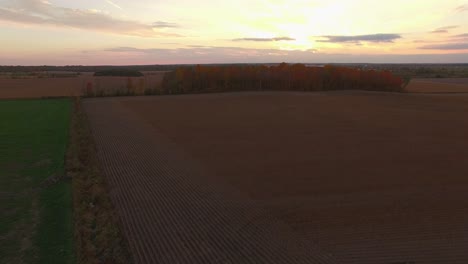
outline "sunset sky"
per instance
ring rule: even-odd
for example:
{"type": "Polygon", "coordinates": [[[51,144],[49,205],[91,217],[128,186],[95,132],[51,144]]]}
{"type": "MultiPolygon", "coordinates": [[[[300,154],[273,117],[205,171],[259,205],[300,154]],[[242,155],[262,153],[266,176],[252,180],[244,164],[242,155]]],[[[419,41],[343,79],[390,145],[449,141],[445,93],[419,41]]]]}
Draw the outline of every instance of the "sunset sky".
{"type": "Polygon", "coordinates": [[[238,0],[234,1],[210,0],[32,0],[0,0],[0,65],[69,65],[74,64],[93,65],[114,64],[119,65],[140,64],[218,63],[257,62],[298,62],[315,63],[338,62],[447,62],[468,63],[468,0],[336,0],[238,0]]]}

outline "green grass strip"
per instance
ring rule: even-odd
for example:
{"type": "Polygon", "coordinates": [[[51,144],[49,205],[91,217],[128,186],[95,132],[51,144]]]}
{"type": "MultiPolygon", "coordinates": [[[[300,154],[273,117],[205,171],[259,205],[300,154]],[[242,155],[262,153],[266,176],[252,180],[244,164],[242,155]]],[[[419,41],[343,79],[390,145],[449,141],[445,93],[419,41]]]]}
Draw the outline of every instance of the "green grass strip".
{"type": "Polygon", "coordinates": [[[0,263],[74,263],[71,182],[65,177],[64,160],[68,142],[68,136],[71,108],[71,101],[67,99],[56,99],[52,100],[16,100],[0,101],[0,209],[2,213],[0,220],[0,263]]]}

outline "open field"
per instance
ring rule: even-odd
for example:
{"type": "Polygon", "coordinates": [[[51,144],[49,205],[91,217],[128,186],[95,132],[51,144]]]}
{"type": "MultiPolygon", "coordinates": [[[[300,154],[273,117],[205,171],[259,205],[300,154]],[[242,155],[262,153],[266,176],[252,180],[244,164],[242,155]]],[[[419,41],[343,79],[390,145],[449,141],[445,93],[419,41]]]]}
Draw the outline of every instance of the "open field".
{"type": "Polygon", "coordinates": [[[89,99],[84,102],[95,137],[98,156],[109,184],[111,198],[122,221],[123,227],[136,263],[304,263],[335,263],[329,254],[324,253],[312,243],[301,241],[288,226],[278,220],[261,205],[226,185],[218,184],[205,176],[205,171],[195,163],[162,135],[156,131],[148,124],[121,106],[118,100],[108,99],[89,99]]]}
{"type": "MultiPolygon", "coordinates": [[[[57,78],[25,78],[21,79],[5,78],[0,78],[0,99],[25,98],[60,97],[78,96],[84,95],[89,83],[90,83],[94,91],[103,95],[126,91],[129,84],[128,77],[95,77],[88,73],[77,77],[57,78]]],[[[131,77],[131,87],[138,93],[143,94],[145,89],[159,89],[164,73],[162,72],[145,72],[145,77],[131,77]]]]}
{"type": "Polygon", "coordinates": [[[16,100],[0,101],[0,209],[2,213],[0,220],[0,263],[74,263],[73,243],[71,183],[64,175],[64,159],[68,138],[68,130],[70,110],[70,101],[66,99],[54,100],[16,100]]]}
{"type": "Polygon", "coordinates": [[[412,79],[406,88],[407,92],[416,93],[468,93],[468,78],[435,78],[431,79],[430,78],[426,79],[412,79]]]}
{"type": "Polygon", "coordinates": [[[230,256],[246,258],[249,247],[260,244],[257,262],[296,251],[298,259],[317,258],[319,263],[466,263],[468,240],[468,178],[468,139],[468,96],[397,94],[362,92],[332,92],[324,93],[266,92],[89,100],[85,103],[97,141],[98,154],[111,185],[111,196],[123,220],[125,232],[138,262],[149,263],[155,258],[167,263],[176,260],[193,259],[195,263],[230,256]],[[237,251],[221,250],[225,243],[240,246],[237,251]]]}
{"type": "MultiPolygon", "coordinates": [[[[0,99],[29,98],[58,97],[62,97],[86,95],[88,84],[91,84],[94,96],[122,95],[127,93],[130,87],[135,94],[144,94],[145,90],[160,91],[165,71],[143,71],[144,77],[131,77],[130,80],[126,77],[94,77],[92,73],[86,72],[74,77],[62,77],[52,78],[44,77],[38,78],[36,75],[19,78],[12,78],[7,72],[0,76],[0,99]]],[[[468,93],[468,78],[432,78],[419,79],[412,79],[406,89],[409,93],[468,93]]],[[[59,76],[70,73],[64,72],[48,72],[49,75],[55,75],[59,76]]]]}

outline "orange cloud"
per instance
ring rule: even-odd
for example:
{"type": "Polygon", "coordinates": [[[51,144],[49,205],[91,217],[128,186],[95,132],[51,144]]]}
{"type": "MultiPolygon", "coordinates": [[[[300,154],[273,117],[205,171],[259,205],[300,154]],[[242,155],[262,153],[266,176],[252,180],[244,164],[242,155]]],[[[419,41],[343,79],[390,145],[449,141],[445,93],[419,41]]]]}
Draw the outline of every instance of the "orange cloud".
{"type": "Polygon", "coordinates": [[[61,27],[67,27],[117,34],[145,37],[180,37],[181,35],[174,33],[170,33],[163,31],[158,30],[164,28],[175,27],[174,24],[159,21],[154,24],[147,24],[131,20],[126,20],[115,18],[105,13],[94,10],[90,10],[66,8],[53,5],[48,2],[39,0],[18,0],[16,7],[0,7],[0,20],[8,21],[17,23],[35,25],[51,25],[61,27]]]}

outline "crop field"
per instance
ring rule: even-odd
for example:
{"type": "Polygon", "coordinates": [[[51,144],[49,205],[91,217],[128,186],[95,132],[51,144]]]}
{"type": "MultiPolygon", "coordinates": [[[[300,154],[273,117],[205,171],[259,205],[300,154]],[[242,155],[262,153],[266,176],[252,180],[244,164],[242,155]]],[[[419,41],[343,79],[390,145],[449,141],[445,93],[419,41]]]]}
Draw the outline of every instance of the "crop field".
{"type": "Polygon", "coordinates": [[[2,213],[0,220],[0,263],[74,263],[73,244],[72,208],[71,185],[64,175],[64,158],[68,140],[69,117],[71,108],[70,101],[65,99],[47,100],[8,100],[0,101],[0,199],[0,209],[2,213]]]}
{"type": "Polygon", "coordinates": [[[143,94],[145,89],[159,89],[164,73],[162,72],[145,72],[146,76],[142,77],[131,77],[130,80],[126,77],[95,77],[90,73],[82,74],[76,77],[36,78],[0,78],[0,99],[29,98],[60,97],[64,97],[85,95],[87,87],[91,86],[95,94],[105,95],[109,95],[126,92],[130,86],[136,93],[143,94]]]}
{"type": "Polygon", "coordinates": [[[112,198],[122,219],[124,231],[138,263],[169,263],[191,259],[198,263],[208,259],[248,260],[254,263],[285,256],[295,257],[297,262],[309,263],[315,259],[319,263],[466,263],[468,259],[468,198],[468,167],[467,163],[468,151],[468,96],[401,94],[369,92],[251,92],[201,95],[187,95],[155,97],[91,99],[84,102],[94,133],[99,157],[110,185],[112,198]]]}
{"type": "Polygon", "coordinates": [[[434,78],[432,79],[428,78],[426,79],[413,79],[406,88],[408,92],[417,93],[468,93],[468,78],[434,78]]]}

